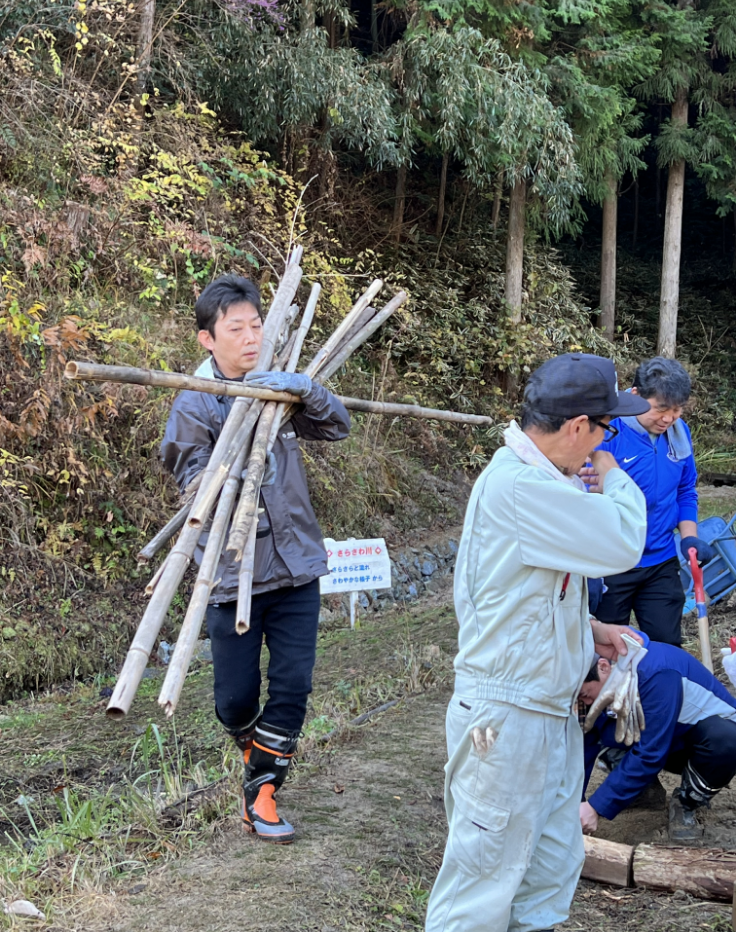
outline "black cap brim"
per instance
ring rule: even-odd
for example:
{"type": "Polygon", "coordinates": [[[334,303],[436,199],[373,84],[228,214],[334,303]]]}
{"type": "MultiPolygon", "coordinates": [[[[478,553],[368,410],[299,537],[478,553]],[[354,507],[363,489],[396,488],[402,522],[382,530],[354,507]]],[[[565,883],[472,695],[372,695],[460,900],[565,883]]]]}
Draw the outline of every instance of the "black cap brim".
{"type": "Polygon", "coordinates": [[[618,396],[618,402],[613,410],[606,412],[607,416],[613,417],[626,416],[635,416],[645,413],[650,410],[651,406],[649,402],[637,395],[630,392],[621,392],[618,396]]]}

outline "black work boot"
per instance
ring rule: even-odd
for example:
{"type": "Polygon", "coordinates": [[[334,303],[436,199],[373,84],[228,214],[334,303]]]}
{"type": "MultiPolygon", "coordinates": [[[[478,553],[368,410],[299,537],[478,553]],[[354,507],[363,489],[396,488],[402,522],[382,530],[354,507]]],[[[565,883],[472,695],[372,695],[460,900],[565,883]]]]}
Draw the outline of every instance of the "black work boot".
{"type": "Polygon", "coordinates": [[[246,768],[244,783],[243,820],[247,829],[257,834],[262,840],[280,844],[290,844],[294,838],[294,827],[278,815],[274,794],[284,782],[297,744],[297,735],[261,721],[256,727],[248,764],[246,768]]]}
{"type": "Polygon", "coordinates": [[[237,728],[230,728],[226,727],[227,732],[233,739],[236,745],[243,755],[243,759],[244,767],[247,768],[254,738],[256,727],[261,715],[260,707],[252,720],[248,723],[237,728]]]}
{"type": "Polygon", "coordinates": [[[710,802],[719,790],[708,786],[688,761],[683,771],[681,786],[674,791],[670,804],[669,815],[669,840],[676,843],[696,842],[703,837],[704,827],[694,814],[698,808],[710,806],[710,802]]]}

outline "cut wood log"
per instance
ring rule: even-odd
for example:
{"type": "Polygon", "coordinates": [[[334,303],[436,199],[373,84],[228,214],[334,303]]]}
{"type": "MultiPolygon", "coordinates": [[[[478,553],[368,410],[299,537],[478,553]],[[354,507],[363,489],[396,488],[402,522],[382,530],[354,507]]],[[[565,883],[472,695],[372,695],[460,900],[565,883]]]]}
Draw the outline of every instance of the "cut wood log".
{"type": "Polygon", "coordinates": [[[587,836],[584,838],[585,852],[585,860],[582,872],[582,877],[591,880],[622,887],[632,886],[632,863],[634,855],[634,847],[629,845],[621,844],[593,837],[587,836]]]}
{"type": "Polygon", "coordinates": [[[670,891],[681,890],[700,898],[732,902],[736,877],[736,852],[719,849],[705,849],[648,845],[640,845],[635,849],[633,861],[633,881],[635,885],[657,890],[670,891]]]}

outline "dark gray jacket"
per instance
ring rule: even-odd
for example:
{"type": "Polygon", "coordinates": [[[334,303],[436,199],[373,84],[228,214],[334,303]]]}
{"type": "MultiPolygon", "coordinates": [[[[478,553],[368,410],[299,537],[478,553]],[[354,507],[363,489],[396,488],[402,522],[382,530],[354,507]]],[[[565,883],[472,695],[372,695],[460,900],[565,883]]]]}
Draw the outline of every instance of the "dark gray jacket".
{"type": "MultiPolygon", "coordinates": [[[[322,535],[310,502],[305,472],[298,439],[335,441],[347,437],[350,427],[350,418],[342,403],[325,388],[313,382],[312,390],[303,398],[303,408],[282,425],[273,447],[276,469],[274,482],[261,488],[260,507],[265,510],[259,517],[255,556],[253,594],[257,594],[284,587],[303,585],[328,573],[322,535]]],[[[211,395],[192,391],[182,391],[175,400],[167,424],[161,448],[162,461],[174,475],[181,490],[205,467],[234,401],[232,397],[211,395]]],[[[221,556],[215,579],[220,580],[210,595],[210,604],[232,601],[237,598],[239,564],[235,563],[232,554],[226,552],[221,556]]],[[[207,535],[203,533],[195,557],[197,564],[201,562],[207,535]]],[[[217,368],[213,367],[215,378],[224,378],[217,368]]]]}

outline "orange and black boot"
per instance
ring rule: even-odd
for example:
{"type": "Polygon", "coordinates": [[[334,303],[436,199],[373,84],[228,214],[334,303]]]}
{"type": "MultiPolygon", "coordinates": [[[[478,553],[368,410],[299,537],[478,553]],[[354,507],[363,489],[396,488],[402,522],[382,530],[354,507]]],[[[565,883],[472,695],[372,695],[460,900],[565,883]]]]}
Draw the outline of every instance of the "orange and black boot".
{"type": "Polygon", "coordinates": [[[247,768],[249,761],[253,743],[256,727],[261,715],[261,710],[259,709],[254,718],[248,724],[236,729],[227,729],[228,733],[233,739],[236,745],[243,755],[244,768],[247,768]]]}
{"type": "Polygon", "coordinates": [[[247,829],[257,834],[260,839],[277,844],[290,844],[294,839],[294,827],[278,815],[274,794],[284,782],[297,745],[297,737],[283,729],[260,722],[256,727],[248,764],[246,768],[244,783],[243,819],[247,829]]]}

